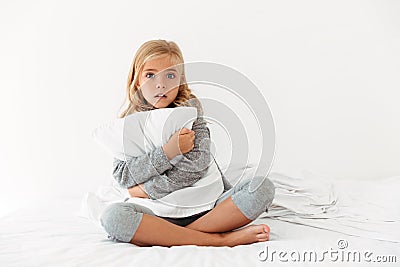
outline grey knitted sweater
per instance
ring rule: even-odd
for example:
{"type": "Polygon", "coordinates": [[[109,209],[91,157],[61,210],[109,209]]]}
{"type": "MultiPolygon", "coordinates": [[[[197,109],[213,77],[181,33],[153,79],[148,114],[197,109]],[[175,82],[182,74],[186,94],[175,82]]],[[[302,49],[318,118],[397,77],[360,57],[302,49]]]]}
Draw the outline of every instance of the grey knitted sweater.
{"type": "Polygon", "coordinates": [[[195,133],[194,148],[181,156],[179,160],[174,159],[169,161],[161,146],[156,148],[148,153],[137,157],[133,157],[125,161],[114,158],[113,169],[113,176],[120,186],[124,188],[129,188],[143,183],[145,191],[151,199],[159,199],[174,191],[193,184],[200,180],[206,173],[212,159],[216,163],[222,177],[224,185],[224,192],[233,187],[223,174],[219,166],[210,152],[210,131],[205,120],[204,120],[200,102],[196,99],[190,99],[187,105],[196,107],[198,111],[198,118],[193,122],[192,129],[195,133]]]}

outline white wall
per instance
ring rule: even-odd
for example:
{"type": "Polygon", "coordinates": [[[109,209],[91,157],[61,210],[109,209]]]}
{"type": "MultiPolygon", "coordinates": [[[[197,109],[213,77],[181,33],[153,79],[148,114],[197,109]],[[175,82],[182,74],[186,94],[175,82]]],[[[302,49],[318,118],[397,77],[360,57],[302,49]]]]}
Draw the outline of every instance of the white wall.
{"type": "Polygon", "coordinates": [[[0,132],[0,214],[24,204],[27,200],[54,194],[80,196],[111,179],[112,158],[90,138],[91,131],[100,124],[116,117],[124,98],[125,80],[136,49],[145,41],[152,39],[173,40],[179,44],[187,61],[210,61],[228,65],[244,73],[260,88],[270,104],[276,122],[277,148],[273,170],[295,175],[304,169],[339,178],[379,178],[400,173],[399,75],[400,69],[400,2],[395,1],[227,1],[132,1],[1,1],[0,6],[0,89],[0,117],[2,124],[0,132]]]}

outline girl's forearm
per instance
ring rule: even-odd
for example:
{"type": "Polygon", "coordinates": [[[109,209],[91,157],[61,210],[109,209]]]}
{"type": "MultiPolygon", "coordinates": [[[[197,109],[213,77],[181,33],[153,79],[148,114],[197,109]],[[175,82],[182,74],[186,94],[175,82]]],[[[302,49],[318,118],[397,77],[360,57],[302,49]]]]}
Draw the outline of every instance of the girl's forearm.
{"type": "Polygon", "coordinates": [[[124,161],[115,158],[113,166],[113,175],[114,179],[118,182],[121,187],[128,188],[145,182],[152,177],[163,173],[167,170],[173,167],[170,163],[161,146],[156,148],[146,154],[137,157],[133,157],[124,161]]]}

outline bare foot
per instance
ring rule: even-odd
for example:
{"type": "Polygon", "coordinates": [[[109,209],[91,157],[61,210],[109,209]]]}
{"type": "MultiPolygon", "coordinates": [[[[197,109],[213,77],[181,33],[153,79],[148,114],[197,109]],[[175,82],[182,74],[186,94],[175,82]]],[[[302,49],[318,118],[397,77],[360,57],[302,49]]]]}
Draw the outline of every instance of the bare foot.
{"type": "Polygon", "coordinates": [[[259,224],[261,225],[250,225],[245,227],[238,230],[235,230],[230,232],[222,233],[222,236],[225,238],[225,242],[228,246],[232,247],[238,245],[251,244],[251,243],[268,241],[269,239],[270,227],[264,224],[259,224]]]}

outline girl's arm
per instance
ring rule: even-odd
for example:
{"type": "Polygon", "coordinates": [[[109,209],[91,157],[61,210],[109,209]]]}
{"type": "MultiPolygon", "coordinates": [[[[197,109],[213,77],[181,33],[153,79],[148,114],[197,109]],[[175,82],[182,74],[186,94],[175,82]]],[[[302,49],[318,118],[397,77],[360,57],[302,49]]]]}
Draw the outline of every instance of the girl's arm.
{"type": "Polygon", "coordinates": [[[195,132],[194,148],[190,151],[184,154],[181,160],[174,164],[174,167],[166,171],[164,175],[153,177],[143,184],[145,192],[153,199],[158,199],[174,191],[193,184],[200,180],[207,172],[212,159],[210,151],[210,131],[206,125],[206,121],[200,116],[193,124],[192,128],[195,132]]]}
{"type": "Polygon", "coordinates": [[[201,179],[207,171],[212,159],[210,151],[210,146],[211,142],[210,137],[210,131],[206,125],[206,122],[202,119],[198,119],[193,125],[192,129],[195,133],[194,148],[190,151],[184,154],[182,158],[178,162],[174,164],[174,167],[166,171],[166,175],[173,181],[177,183],[181,183],[185,185],[185,186],[189,186],[201,179]]]}
{"type": "Polygon", "coordinates": [[[129,188],[136,185],[143,183],[147,181],[154,176],[166,176],[161,174],[170,169],[174,167],[169,161],[162,148],[163,147],[157,147],[151,151],[146,154],[136,157],[132,157],[124,161],[114,158],[113,169],[113,176],[120,186],[124,188],[129,188]]]}

